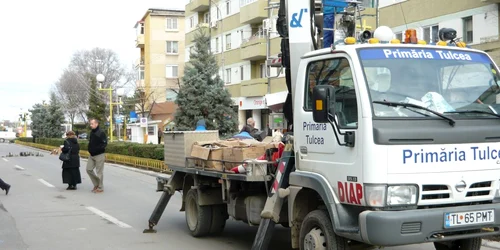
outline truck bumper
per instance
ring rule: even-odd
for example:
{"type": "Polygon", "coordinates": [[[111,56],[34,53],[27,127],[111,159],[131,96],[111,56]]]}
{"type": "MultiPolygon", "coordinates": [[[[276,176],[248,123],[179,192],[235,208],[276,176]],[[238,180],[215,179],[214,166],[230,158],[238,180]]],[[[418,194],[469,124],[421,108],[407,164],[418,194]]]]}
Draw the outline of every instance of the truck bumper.
{"type": "Polygon", "coordinates": [[[390,246],[414,244],[429,242],[445,241],[499,234],[500,220],[500,203],[455,207],[425,209],[398,211],[364,211],[359,216],[360,229],[362,240],[369,244],[379,246],[390,246]],[[494,210],[494,222],[487,224],[481,224],[462,226],[457,226],[450,228],[445,228],[445,218],[444,220],[445,213],[482,211],[485,210],[494,210]],[[480,232],[479,230],[486,227],[491,228],[495,228],[495,231],[489,232],[480,232]]]}

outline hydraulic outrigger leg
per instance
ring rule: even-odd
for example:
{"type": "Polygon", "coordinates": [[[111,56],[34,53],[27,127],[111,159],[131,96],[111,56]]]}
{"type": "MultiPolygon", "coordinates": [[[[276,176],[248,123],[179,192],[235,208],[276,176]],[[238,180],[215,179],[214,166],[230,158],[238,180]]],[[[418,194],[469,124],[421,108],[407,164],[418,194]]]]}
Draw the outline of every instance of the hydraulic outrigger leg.
{"type": "MultiPolygon", "coordinates": [[[[175,190],[171,190],[170,186],[167,183],[167,190],[163,191],[163,193],[154,210],[153,211],[149,220],[149,229],[145,229],[142,233],[157,233],[155,232],[157,231],[152,228],[157,225],[169,201],[175,192],[175,190]]],[[[173,178],[171,178],[168,183],[170,183],[171,182],[173,178]]]]}
{"type": "Polygon", "coordinates": [[[288,143],[279,162],[275,180],[272,186],[272,189],[266,201],[265,206],[261,214],[261,220],[260,225],[252,246],[252,250],[267,250],[274,231],[274,227],[277,222],[279,222],[279,216],[282,209],[284,198],[280,197],[278,193],[280,188],[287,188],[289,185],[289,175],[293,170],[295,165],[294,162],[294,158],[293,143],[288,143]]]}

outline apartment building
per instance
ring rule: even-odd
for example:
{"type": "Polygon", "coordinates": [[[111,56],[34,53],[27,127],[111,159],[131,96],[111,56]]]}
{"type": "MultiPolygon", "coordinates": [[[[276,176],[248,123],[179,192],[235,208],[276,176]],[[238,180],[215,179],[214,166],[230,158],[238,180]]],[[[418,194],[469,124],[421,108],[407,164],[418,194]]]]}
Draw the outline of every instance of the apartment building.
{"type": "Polygon", "coordinates": [[[148,111],[151,107],[151,119],[165,121],[173,118],[176,108],[174,103],[178,86],[178,82],[182,78],[184,70],[185,46],[185,22],[184,16],[185,12],[181,10],[157,9],[148,9],[141,19],[134,26],[137,32],[136,48],[139,48],[140,56],[136,64],[138,74],[137,79],[137,88],[144,90],[144,95],[147,97],[148,111]],[[154,103],[154,107],[149,106],[154,103]]]}
{"type": "Polygon", "coordinates": [[[416,29],[419,39],[424,40],[428,43],[433,43],[439,41],[438,32],[440,28],[454,28],[457,32],[457,38],[474,48],[486,51],[498,63],[500,63],[499,18],[499,0],[410,0],[380,0],[380,25],[385,25],[391,27],[395,33],[397,39],[402,39],[405,30],[411,28],[416,29]]]}
{"type": "MultiPolygon", "coordinates": [[[[247,118],[251,117],[255,119],[257,129],[265,129],[269,123],[269,113],[281,113],[287,94],[287,89],[283,72],[276,68],[267,68],[266,63],[268,48],[270,57],[276,57],[280,52],[281,39],[276,30],[276,24],[278,9],[265,10],[268,6],[269,0],[191,0],[186,7],[186,62],[189,61],[189,51],[193,45],[193,40],[198,29],[204,29],[211,37],[211,49],[216,56],[220,69],[219,73],[226,85],[234,101],[234,108],[238,110],[240,129],[245,123],[247,118]]],[[[373,0],[365,0],[365,6],[375,13],[373,0]]],[[[375,17],[370,24],[374,27],[375,17]]]]}

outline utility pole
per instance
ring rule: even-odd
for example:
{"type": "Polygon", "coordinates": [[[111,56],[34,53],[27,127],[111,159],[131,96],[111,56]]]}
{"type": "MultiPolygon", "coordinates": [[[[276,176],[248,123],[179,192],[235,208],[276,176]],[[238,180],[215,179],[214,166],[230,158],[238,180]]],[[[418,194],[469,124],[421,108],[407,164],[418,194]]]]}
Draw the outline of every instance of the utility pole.
{"type": "MultiPolygon", "coordinates": [[[[220,9],[216,3],[212,0],[210,2],[216,7],[217,11],[217,13],[219,13],[220,20],[219,21],[221,26],[219,30],[221,46],[221,59],[222,77],[225,84],[226,82],[225,76],[224,53],[224,46],[223,27],[223,20],[222,13],[220,9]]],[[[216,46],[218,46],[217,43],[216,46]]]]}

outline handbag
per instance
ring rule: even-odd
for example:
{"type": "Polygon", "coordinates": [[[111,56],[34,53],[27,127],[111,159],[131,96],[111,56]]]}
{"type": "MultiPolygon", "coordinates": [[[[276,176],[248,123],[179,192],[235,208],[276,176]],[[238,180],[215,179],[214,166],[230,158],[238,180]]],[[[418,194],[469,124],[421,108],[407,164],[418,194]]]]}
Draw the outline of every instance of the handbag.
{"type": "MultiPolygon", "coordinates": [[[[68,152],[66,153],[61,152],[60,156],[59,154],[59,159],[64,162],[69,162],[71,158],[70,159],[71,150],[72,152],[72,148],[70,145],[68,152]]],[[[68,144],[72,144],[70,143],[68,142],[68,144]]]]}

